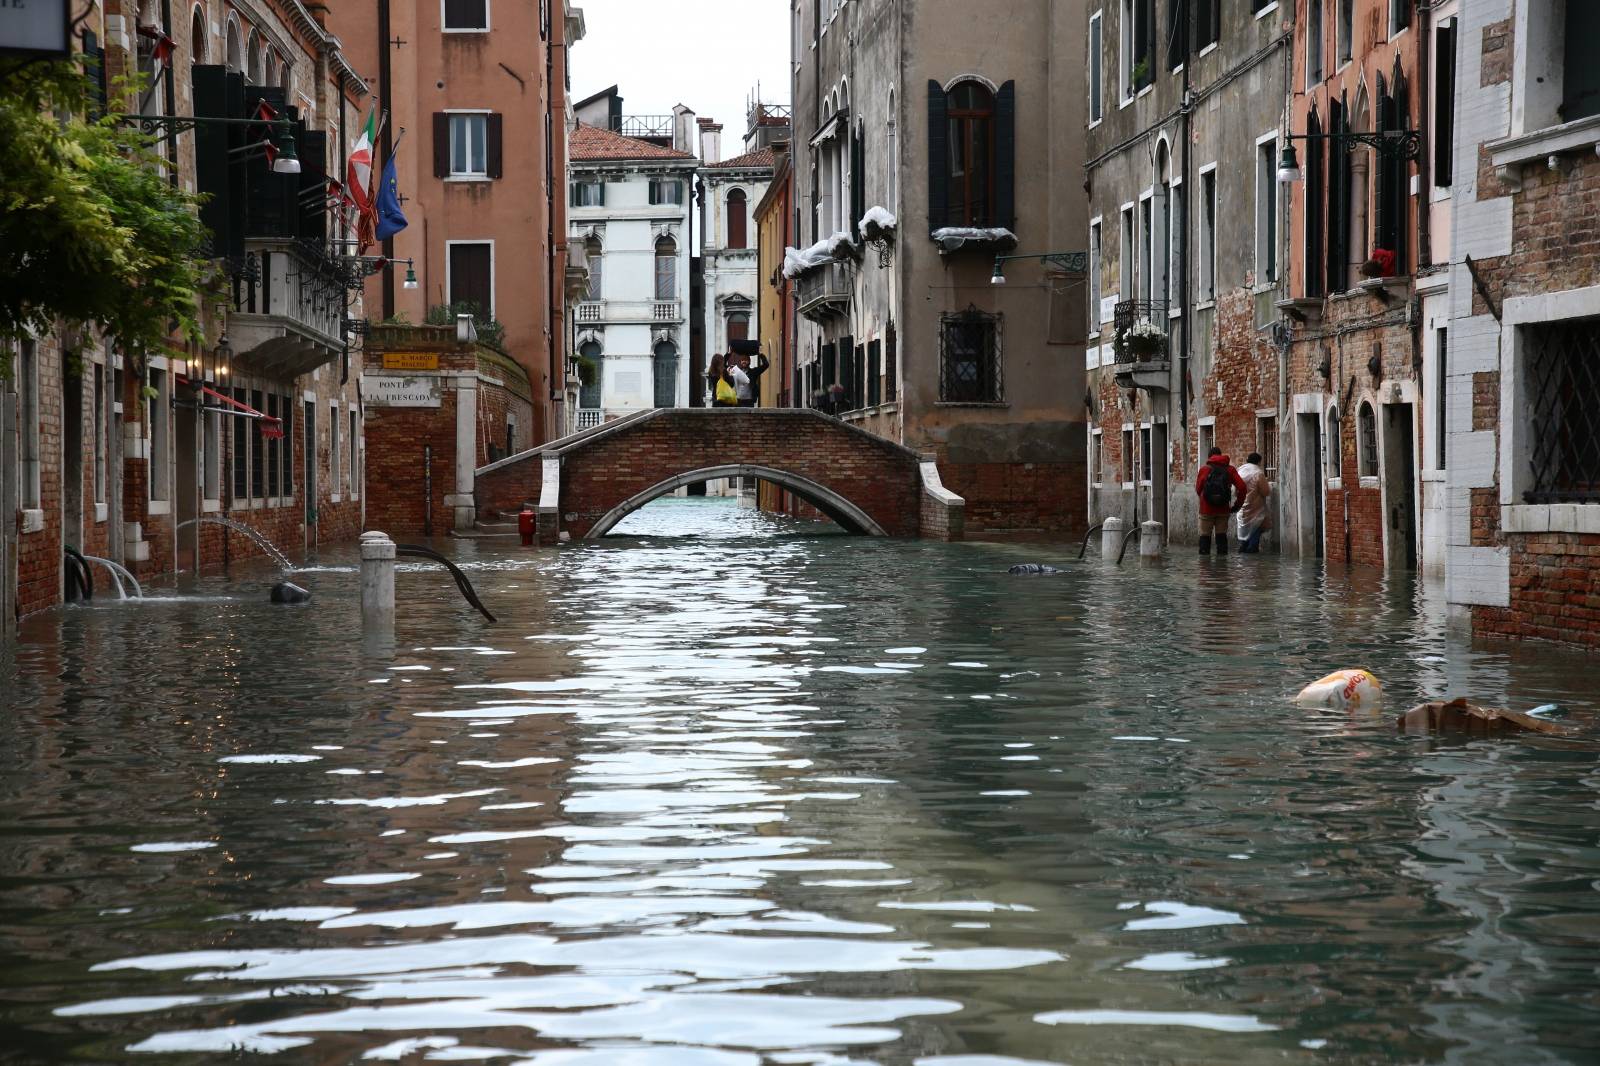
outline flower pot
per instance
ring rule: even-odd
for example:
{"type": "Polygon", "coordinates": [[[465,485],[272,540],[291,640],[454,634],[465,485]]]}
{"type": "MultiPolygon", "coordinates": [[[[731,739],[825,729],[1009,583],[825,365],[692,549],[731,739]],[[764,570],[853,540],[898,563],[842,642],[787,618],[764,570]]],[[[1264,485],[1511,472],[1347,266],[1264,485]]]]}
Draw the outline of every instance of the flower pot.
{"type": "Polygon", "coordinates": [[[1138,361],[1149,361],[1160,352],[1162,345],[1162,338],[1133,336],[1127,339],[1126,344],[1128,349],[1138,361]]]}

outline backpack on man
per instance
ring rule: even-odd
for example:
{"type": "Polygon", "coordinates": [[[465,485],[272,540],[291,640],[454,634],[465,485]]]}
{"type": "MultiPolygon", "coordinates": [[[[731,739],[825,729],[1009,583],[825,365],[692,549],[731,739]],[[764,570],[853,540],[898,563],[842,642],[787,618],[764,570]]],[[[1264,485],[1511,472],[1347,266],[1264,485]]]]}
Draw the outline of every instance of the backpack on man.
{"type": "Polygon", "coordinates": [[[1209,506],[1223,510],[1231,509],[1233,500],[1234,490],[1229,466],[1221,463],[1211,463],[1202,490],[1202,497],[1209,506]]]}

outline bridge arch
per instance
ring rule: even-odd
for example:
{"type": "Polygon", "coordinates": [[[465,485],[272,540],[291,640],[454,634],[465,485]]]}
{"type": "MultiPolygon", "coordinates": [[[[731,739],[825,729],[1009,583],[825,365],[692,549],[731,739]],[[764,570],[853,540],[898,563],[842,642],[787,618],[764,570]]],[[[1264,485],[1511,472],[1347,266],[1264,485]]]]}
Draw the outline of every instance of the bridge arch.
{"type": "Polygon", "coordinates": [[[887,532],[862,509],[838,493],[808,478],[793,472],[758,464],[732,464],[695,469],[671,476],[621,502],[604,514],[586,533],[584,539],[595,540],[605,536],[628,516],[650,502],[689,484],[729,477],[753,477],[780,485],[815,507],[849,532],[874,536],[888,536],[887,532]]]}

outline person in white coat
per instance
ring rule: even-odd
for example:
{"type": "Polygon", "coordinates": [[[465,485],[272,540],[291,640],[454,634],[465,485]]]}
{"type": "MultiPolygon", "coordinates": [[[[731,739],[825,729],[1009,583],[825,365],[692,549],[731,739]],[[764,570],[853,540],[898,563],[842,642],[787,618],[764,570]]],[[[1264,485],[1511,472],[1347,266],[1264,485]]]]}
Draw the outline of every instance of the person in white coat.
{"type": "Polygon", "coordinates": [[[1262,455],[1253,452],[1247,458],[1246,464],[1239,468],[1239,474],[1247,489],[1243,505],[1237,513],[1237,535],[1241,541],[1241,553],[1259,553],[1261,536],[1271,528],[1271,516],[1268,502],[1273,489],[1262,466],[1262,455]]]}

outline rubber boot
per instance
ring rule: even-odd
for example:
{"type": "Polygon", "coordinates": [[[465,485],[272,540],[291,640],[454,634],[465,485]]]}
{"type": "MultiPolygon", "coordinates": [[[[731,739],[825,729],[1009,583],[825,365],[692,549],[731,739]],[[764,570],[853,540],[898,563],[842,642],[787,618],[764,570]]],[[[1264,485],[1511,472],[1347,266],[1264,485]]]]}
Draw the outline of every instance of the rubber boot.
{"type": "Polygon", "coordinates": [[[1216,554],[1220,556],[1229,554],[1229,535],[1225,533],[1216,536],[1216,554]]]}
{"type": "Polygon", "coordinates": [[[1211,551],[1212,537],[1209,535],[1201,535],[1199,538],[1199,554],[1203,556],[1210,555],[1211,551]]]}

